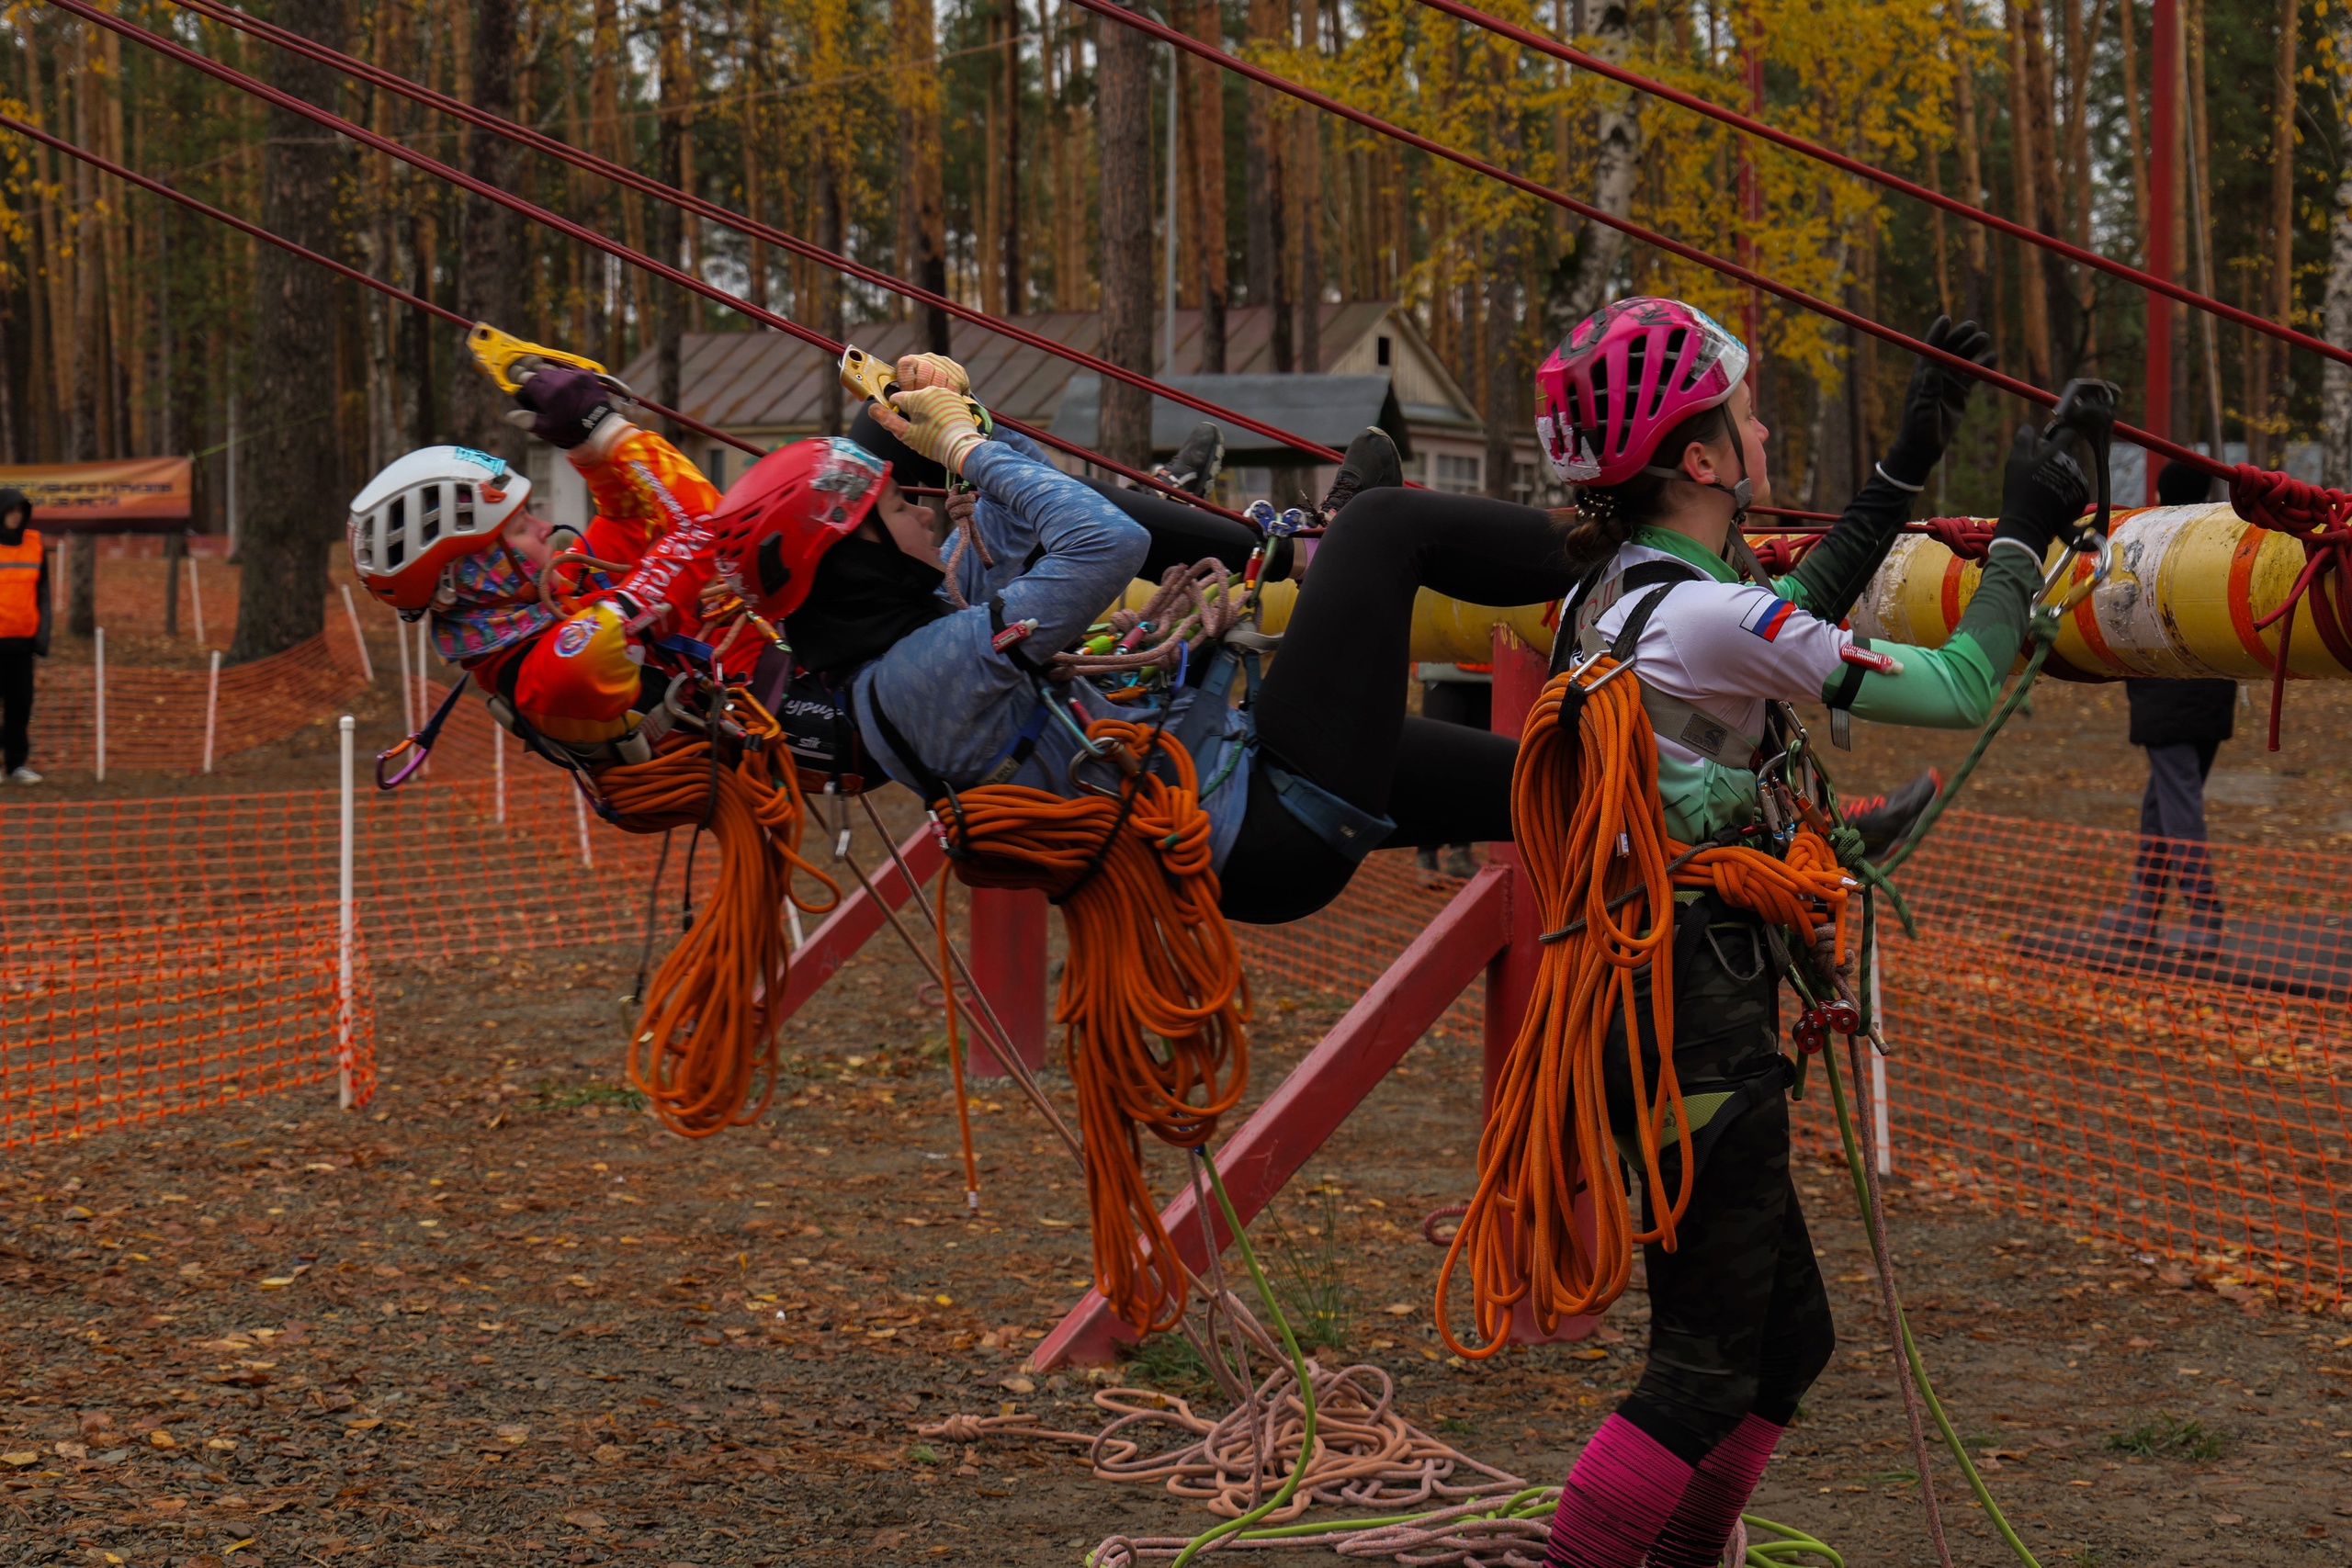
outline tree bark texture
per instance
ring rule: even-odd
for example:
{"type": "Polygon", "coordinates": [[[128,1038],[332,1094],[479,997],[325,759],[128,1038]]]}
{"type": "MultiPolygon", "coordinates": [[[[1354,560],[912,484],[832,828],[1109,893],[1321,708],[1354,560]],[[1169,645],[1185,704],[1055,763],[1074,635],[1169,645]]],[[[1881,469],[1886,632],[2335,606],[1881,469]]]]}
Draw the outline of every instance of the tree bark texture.
{"type": "MultiPolygon", "coordinates": [[[[1628,215],[1640,173],[1641,130],[1638,96],[1631,91],[1611,86],[1601,93],[1595,121],[1593,204],[1614,217],[1628,215]]],[[[1622,231],[1595,223],[1587,223],[1555,310],[1568,326],[1597,310],[1605,300],[1626,243],[1622,231]]],[[[1629,6],[1621,0],[1611,0],[1600,8],[1593,29],[1591,51],[1612,63],[1625,61],[1634,41],[1629,6]]]]}
{"type": "MultiPolygon", "coordinates": [[[[240,529],[241,579],[237,628],[226,661],[238,664],[289,648],[322,629],[329,547],[341,536],[343,488],[331,423],[304,423],[278,437],[264,434],[253,450],[271,454],[267,463],[249,466],[255,476],[240,529]]],[[[266,245],[254,253],[256,321],[252,399],[257,427],[333,409],[335,391],[336,285],[333,274],[266,245]]],[[[331,254],[341,252],[335,209],[344,151],[291,111],[273,107],[266,111],[267,141],[262,152],[262,225],[297,243],[331,254]]],[[[322,107],[336,108],[339,77],[329,68],[288,51],[267,53],[268,80],[281,91],[322,107]]],[[[344,45],[343,0],[282,0],[273,17],[277,24],[334,49],[344,45]]]]}
{"type": "MultiPolygon", "coordinates": [[[[488,321],[509,333],[526,333],[535,324],[523,320],[526,268],[521,218],[510,209],[469,193],[461,203],[458,308],[470,319],[488,321]]],[[[502,418],[510,401],[473,362],[471,354],[454,354],[448,438],[520,462],[525,444],[524,434],[502,418]]],[[[515,0],[473,0],[472,102],[485,111],[512,119],[515,105],[514,66],[517,45],[515,0]]],[[[501,191],[514,189],[519,149],[506,138],[478,131],[468,137],[468,173],[501,191]]]]}
{"type": "MultiPolygon", "coordinates": [[[[2338,178],[2329,231],[2329,264],[2323,310],[2322,335],[2333,344],[2352,344],[2352,161],[2348,161],[2338,178]]],[[[2322,406],[2324,482],[2335,488],[2352,488],[2352,368],[2331,359],[2323,366],[2322,406]]],[[[2328,17],[2340,71],[2333,83],[2339,116],[2352,109],[2352,79],[2343,74],[2344,64],[2352,59],[2352,9],[2335,8],[2328,17]]]]}
{"type": "MultiPolygon", "coordinates": [[[[1246,147],[1248,183],[1248,283],[1250,303],[1270,312],[1269,350],[1272,371],[1288,374],[1296,368],[1284,257],[1284,229],[1287,216],[1285,156],[1272,89],[1253,85],[1247,89],[1246,147]]],[[[1249,34],[1253,42],[1271,44],[1282,42],[1287,31],[1286,0],[1249,0],[1249,34]]]]}
{"type": "MultiPolygon", "coordinates": [[[[1097,108],[1100,145],[1100,196],[1102,355],[1114,364],[1148,374],[1152,368],[1152,197],[1149,57],[1141,33],[1106,18],[1097,29],[1097,108]]],[[[1148,466],[1151,453],[1149,400],[1142,390],[1105,378],[1102,389],[1101,451],[1115,460],[1138,468],[1148,466]]]]}
{"type": "MultiPolygon", "coordinates": [[[[1227,310],[1229,300],[1225,141],[1224,73],[1210,62],[1183,53],[1178,62],[1185,82],[1180,125],[1180,161],[1187,185],[1200,315],[1198,372],[1222,375],[1227,369],[1227,310]]],[[[1178,26],[1195,38],[1223,48],[1221,7],[1211,0],[1191,0],[1177,6],[1178,26]]]]}
{"type": "MultiPolygon", "coordinates": [[[[660,96],[656,144],[657,178],[674,188],[686,183],[684,161],[684,119],[691,96],[683,0],[661,0],[657,30],[660,96]]],[[[680,288],[665,280],[650,279],[655,317],[657,398],[673,410],[680,407],[682,389],[682,343],[686,308],[680,288]]],[[[683,213],[673,202],[658,201],[653,206],[653,251],[656,258],[674,267],[683,264],[683,213]]],[[[672,422],[663,420],[663,434],[674,442],[683,432],[672,422]]]]}
{"type": "MultiPolygon", "coordinates": [[[[947,294],[938,75],[933,16],[929,0],[893,0],[892,14],[898,61],[904,68],[896,78],[900,135],[900,263],[908,276],[926,289],[944,297],[947,294]]],[[[938,306],[922,306],[927,348],[934,353],[952,354],[951,317],[938,306]]]]}

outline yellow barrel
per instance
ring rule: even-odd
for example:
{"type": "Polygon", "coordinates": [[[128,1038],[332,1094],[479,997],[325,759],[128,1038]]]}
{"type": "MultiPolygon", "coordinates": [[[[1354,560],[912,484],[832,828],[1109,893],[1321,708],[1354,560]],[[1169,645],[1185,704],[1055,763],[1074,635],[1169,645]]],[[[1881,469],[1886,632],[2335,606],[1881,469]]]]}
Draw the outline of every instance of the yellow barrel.
{"type": "MultiPolygon", "coordinates": [[[[2253,624],[2283,603],[2304,565],[2304,550],[2291,536],[2245,524],[2226,504],[2211,503],[2116,513],[2114,565],[2109,579],[2067,616],[2052,653],[2065,672],[2096,678],[2133,676],[2267,679],[2274,666],[2281,627],[2257,633],[2253,624]]],[[[1977,586],[1982,569],[1926,535],[1902,536],[1854,609],[1851,625],[1870,636],[1929,648],[1945,642],[1977,586]]],[[[1492,630],[1501,625],[1541,653],[1553,642],[1544,604],[1508,607],[1475,605],[1423,591],[1414,604],[1410,658],[1426,662],[1486,662],[1491,656],[1492,630]]],[[[2331,656],[2318,633],[2308,600],[2295,611],[2289,671],[2297,678],[2343,679],[2352,672],[2331,656]]],[[[1261,600],[1261,628],[1281,633],[1297,596],[1296,583],[1268,584],[1261,600]]],[[[1123,603],[1139,609],[1154,590],[1140,581],[1131,584],[1123,603]]]]}

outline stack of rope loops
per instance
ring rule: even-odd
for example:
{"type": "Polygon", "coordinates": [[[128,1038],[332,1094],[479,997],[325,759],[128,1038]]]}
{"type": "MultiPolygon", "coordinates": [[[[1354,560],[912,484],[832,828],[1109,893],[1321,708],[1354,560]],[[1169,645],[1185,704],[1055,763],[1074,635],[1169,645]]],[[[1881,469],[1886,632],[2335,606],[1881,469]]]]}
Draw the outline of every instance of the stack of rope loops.
{"type": "Polygon", "coordinates": [[[1143,610],[1115,609],[1105,618],[1114,640],[1110,649],[1102,652],[1068,651],[1055,655],[1049,667],[1057,676],[1074,677],[1127,673],[1174,665],[1220,638],[1242,620],[1248,610],[1244,594],[1234,590],[1229,571],[1212,557],[1189,566],[1170,566],[1143,610]]]}
{"type": "Polygon", "coordinates": [[[1656,740],[1634,674],[1605,656],[1546,685],[1526,721],[1512,788],[1514,834],[1539,899],[1546,937],[1528,1011],[1498,1080],[1479,1149],[1479,1182],[1450,1245],[1436,1284],[1435,1322],[1448,1348],[1469,1359],[1493,1357],[1509,1342],[1512,1310],[1524,1300],[1546,1334],[1566,1318],[1605,1311],[1629,1282],[1634,1245],[1654,1242],[1671,1251],[1693,1180],[1689,1128],[1669,1047],[1657,1053],[1656,1085],[1649,1084],[1636,1027],[1636,987],[1645,967],[1656,1041],[1673,1041],[1673,888],[1700,888],[1804,934],[1828,924],[1832,964],[1845,963],[1848,879],[1826,841],[1801,831],[1783,860],[1743,846],[1682,846],[1668,838],[1657,783],[1656,740]],[[1612,1019],[1623,1013],[1642,1172],[1655,1228],[1636,1231],[1606,1101],[1602,1068],[1612,1019]],[[1449,1323],[1448,1285],[1466,1258],[1480,1347],[1462,1344],[1449,1323]],[[1679,1179],[1668,1193],[1660,1145],[1670,1134],[1681,1145],[1679,1179]],[[1574,1220],[1578,1193],[1590,1194],[1594,1234],[1588,1245],[1574,1220]]]}
{"type": "Polygon", "coordinates": [[[1140,1130],[1178,1149],[1202,1146],[1241,1098],[1247,1080],[1247,989],[1211,863],[1210,821],[1199,804],[1194,763],[1183,746],[1141,723],[1102,717],[1088,725],[1089,739],[1140,763],[1117,792],[1066,797],[1027,785],[986,784],[933,806],[958,876],[969,886],[1041,888],[1063,909],[1069,945],[1056,1005],[1080,1104],[1097,1287],[1123,1320],[1143,1334],[1171,1327],[1183,1314],[1190,1280],[1162,1224],[1141,1167],[1140,1130]],[[1166,759],[1173,782],[1151,766],[1155,750],[1166,759]]]}
{"type": "Polygon", "coordinates": [[[639,834],[678,828],[712,832],[719,851],[718,870],[698,918],[663,960],[650,987],[628,1047],[628,1077],[667,1129],[697,1139],[758,1118],[774,1092],[780,1016],[768,1004],[781,995],[788,954],[780,914],[788,899],[810,914],[829,911],[839,899],[838,886],[797,853],[807,812],[787,752],[780,747],[746,742],[731,761],[713,756],[711,739],[695,738],[672,746],[649,761],[604,768],[596,782],[619,827],[639,834]],[[805,872],[827,890],[820,899],[803,899],[795,888],[795,872],[805,872]]]}
{"type": "Polygon", "coordinates": [[[2267,739],[2268,749],[2278,750],[2294,610],[2308,596],[2315,626],[2329,654],[2340,664],[2352,669],[2352,495],[2249,465],[2238,465],[2229,479],[2232,510],[2254,525],[2296,536],[2305,551],[2305,563],[2284,603],[2253,623],[2256,632],[2279,625],[2279,641],[2272,670],[2272,694],[2267,739]]]}

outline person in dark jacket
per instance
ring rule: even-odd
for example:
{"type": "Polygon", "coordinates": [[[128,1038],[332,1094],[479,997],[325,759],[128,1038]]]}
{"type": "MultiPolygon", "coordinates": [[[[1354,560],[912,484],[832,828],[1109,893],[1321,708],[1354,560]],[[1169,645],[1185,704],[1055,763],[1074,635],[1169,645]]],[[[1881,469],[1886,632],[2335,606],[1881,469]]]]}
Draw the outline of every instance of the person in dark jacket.
{"type": "MultiPolygon", "coordinates": [[[[2224,679],[2132,679],[2125,682],[2130,710],[2129,741],[2148,752],[2149,776],[2143,801],[2130,899],[2112,923],[2117,933],[2136,942],[2155,939],[2167,880],[2177,885],[2187,908],[2188,945],[2208,949],[2218,944],[2223,911],[2211,874],[2202,791],[2222,741],[2231,739],[2239,695],[2236,682],[2224,679]]],[[[2157,476],[2160,505],[2199,504],[2211,500],[2208,476],[2175,460],[2157,476]]]]}
{"type": "Polygon", "coordinates": [[[38,784],[43,776],[28,767],[29,750],[28,729],[35,692],[35,659],[48,655],[51,637],[51,596],[45,547],[40,534],[29,527],[32,508],[20,491],[0,488],[0,776],[20,784],[38,784]]]}

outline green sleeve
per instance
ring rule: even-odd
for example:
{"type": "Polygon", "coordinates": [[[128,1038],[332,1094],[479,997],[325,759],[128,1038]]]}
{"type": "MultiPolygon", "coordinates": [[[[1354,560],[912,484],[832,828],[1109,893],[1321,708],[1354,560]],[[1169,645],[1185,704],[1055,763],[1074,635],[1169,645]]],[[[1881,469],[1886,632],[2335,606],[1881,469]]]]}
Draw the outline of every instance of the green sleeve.
{"type": "MultiPolygon", "coordinates": [[[[1984,724],[2024,637],[2028,609],[2040,585],[2039,565],[2026,549],[1996,548],[1989,554],[1980,583],[1951,637],[1941,648],[1930,649],[1888,642],[1872,642],[1871,649],[1890,656],[1903,666],[1899,673],[1864,673],[1850,706],[1855,716],[1874,721],[1927,728],[1964,728],[1984,724]]],[[[1824,682],[1825,700],[1844,682],[1848,672],[1842,667],[1824,682]]]]}

